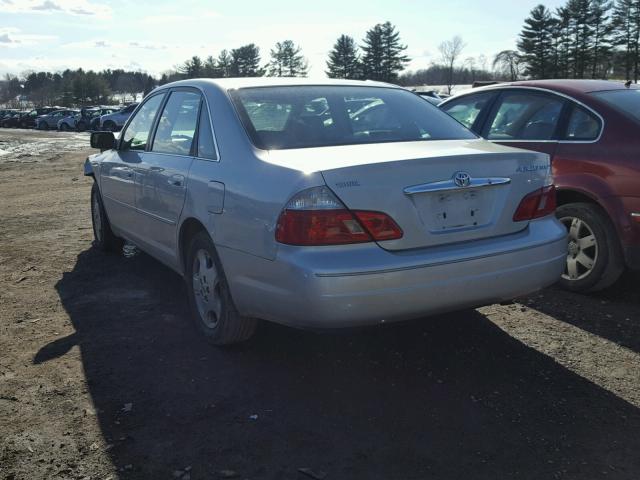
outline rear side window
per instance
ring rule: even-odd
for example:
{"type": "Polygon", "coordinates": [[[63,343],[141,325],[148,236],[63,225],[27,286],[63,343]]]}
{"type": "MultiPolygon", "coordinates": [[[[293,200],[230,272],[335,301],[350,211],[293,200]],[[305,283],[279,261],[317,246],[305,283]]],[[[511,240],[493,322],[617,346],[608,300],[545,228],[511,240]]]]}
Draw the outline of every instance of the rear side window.
{"type": "Polygon", "coordinates": [[[201,106],[200,116],[198,130],[198,152],[196,156],[213,160],[218,160],[217,156],[212,132],[209,114],[206,103],[203,102],[201,106]]]}
{"type": "Polygon", "coordinates": [[[542,141],[553,139],[564,103],[562,99],[554,96],[530,92],[506,92],[500,98],[492,116],[489,120],[489,127],[487,138],[493,140],[511,141],[526,140],[542,141]]]}
{"type": "Polygon", "coordinates": [[[256,146],[263,149],[284,149],[374,143],[476,138],[475,135],[437,108],[408,91],[394,88],[347,86],[292,86],[288,87],[266,87],[239,89],[230,92],[245,128],[256,146]]]}
{"type": "Polygon", "coordinates": [[[482,110],[488,107],[493,97],[492,93],[486,92],[488,93],[469,95],[459,99],[450,101],[440,105],[441,109],[450,115],[468,128],[472,127],[482,110]]]}
{"type": "Polygon", "coordinates": [[[153,152],[177,154],[180,155],[190,155],[198,119],[200,102],[201,98],[199,93],[184,91],[176,91],[171,93],[159,119],[152,147],[153,152]]]}
{"type": "Polygon", "coordinates": [[[601,126],[599,120],[590,112],[584,108],[577,105],[573,105],[567,126],[567,130],[565,136],[565,140],[583,140],[581,141],[595,140],[599,135],[601,126]]]}
{"type": "Polygon", "coordinates": [[[625,114],[635,120],[640,122],[640,89],[634,88],[629,89],[594,92],[592,95],[605,102],[620,112],[625,114]]]}

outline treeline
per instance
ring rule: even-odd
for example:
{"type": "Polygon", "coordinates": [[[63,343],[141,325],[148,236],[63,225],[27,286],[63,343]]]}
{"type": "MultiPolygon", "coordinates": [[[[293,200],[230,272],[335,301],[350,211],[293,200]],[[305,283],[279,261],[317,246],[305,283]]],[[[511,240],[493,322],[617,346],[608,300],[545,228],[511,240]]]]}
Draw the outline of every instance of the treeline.
{"type": "MultiPolygon", "coordinates": [[[[308,71],[308,63],[300,47],[291,40],[280,41],[270,50],[268,61],[263,65],[259,47],[252,43],[232,50],[223,50],[217,57],[209,56],[203,59],[198,56],[194,56],[172,70],[163,74],[158,83],[162,84],[180,79],[203,77],[213,78],[270,76],[283,77],[305,77],[308,71]]],[[[326,75],[332,78],[357,79],[368,79],[392,82],[398,80],[399,74],[410,60],[403,52],[407,47],[401,43],[399,33],[389,21],[376,25],[367,31],[362,43],[358,46],[353,38],[347,35],[340,35],[330,52],[326,67],[326,75]]]]}
{"type": "Polygon", "coordinates": [[[127,71],[120,69],[113,70],[109,69],[98,72],[81,70],[66,70],[59,73],[43,72],[27,72],[20,77],[13,75],[7,75],[0,86],[0,102],[13,106],[19,106],[26,101],[35,105],[79,106],[94,104],[110,104],[128,100],[135,100],[137,93],[150,91],[157,85],[157,81],[147,73],[136,71],[127,71]],[[118,95],[118,99],[113,98],[114,93],[118,95]]]}
{"type": "Polygon", "coordinates": [[[640,74],[639,61],[640,39],[640,0],[568,0],[564,6],[551,11],[543,5],[539,5],[532,10],[526,20],[517,45],[517,51],[505,51],[501,65],[508,68],[516,76],[523,75],[529,78],[584,78],[603,79],[612,78],[633,79],[636,83],[640,74]]]}

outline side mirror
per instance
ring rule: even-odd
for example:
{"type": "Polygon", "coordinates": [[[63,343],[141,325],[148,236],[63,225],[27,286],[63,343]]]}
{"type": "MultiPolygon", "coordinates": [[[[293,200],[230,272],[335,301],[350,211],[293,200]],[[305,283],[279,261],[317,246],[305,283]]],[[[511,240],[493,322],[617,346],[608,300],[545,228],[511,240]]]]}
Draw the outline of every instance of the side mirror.
{"type": "Polygon", "coordinates": [[[90,142],[92,148],[100,149],[102,151],[116,148],[116,141],[113,132],[99,131],[91,133],[90,142]]]}

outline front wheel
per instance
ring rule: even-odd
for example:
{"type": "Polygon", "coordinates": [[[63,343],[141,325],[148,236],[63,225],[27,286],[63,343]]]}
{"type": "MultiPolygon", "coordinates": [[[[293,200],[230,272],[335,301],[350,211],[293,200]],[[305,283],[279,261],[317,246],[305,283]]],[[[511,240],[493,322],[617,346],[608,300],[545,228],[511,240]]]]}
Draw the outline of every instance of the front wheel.
{"type": "Polygon", "coordinates": [[[212,241],[208,234],[204,232],[198,232],[192,239],[188,247],[185,277],[188,292],[191,315],[198,329],[211,344],[218,345],[226,345],[245,341],[253,335],[256,327],[256,319],[241,316],[238,312],[231,297],[229,287],[212,241]]]}
{"type": "Polygon", "coordinates": [[[558,207],[556,214],[561,223],[567,228],[569,238],[567,258],[565,269],[560,281],[561,286],[571,291],[586,292],[601,290],[613,284],[619,277],[624,269],[623,256],[615,229],[607,215],[599,206],[588,203],[570,203],[558,207]]]}
{"type": "Polygon", "coordinates": [[[65,132],[70,131],[70,128],[68,124],[64,123],[60,124],[59,130],[65,132]]]}
{"type": "Polygon", "coordinates": [[[39,122],[37,128],[39,130],[48,130],[49,128],[48,124],[45,122],[39,122]]]}
{"type": "Polygon", "coordinates": [[[105,212],[99,190],[95,181],[91,191],[91,202],[92,224],[94,235],[95,245],[101,250],[107,252],[117,252],[122,251],[123,241],[114,234],[111,229],[110,224],[105,212]]]}

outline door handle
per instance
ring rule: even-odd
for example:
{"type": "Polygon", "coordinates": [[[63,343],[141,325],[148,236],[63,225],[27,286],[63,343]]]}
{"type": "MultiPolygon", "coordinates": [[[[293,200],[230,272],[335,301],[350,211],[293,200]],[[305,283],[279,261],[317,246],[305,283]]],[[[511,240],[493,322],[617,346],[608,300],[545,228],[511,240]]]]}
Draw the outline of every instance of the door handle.
{"type": "Polygon", "coordinates": [[[168,180],[167,181],[168,184],[172,186],[182,187],[184,183],[185,177],[182,175],[177,174],[170,176],[168,180]]]}

